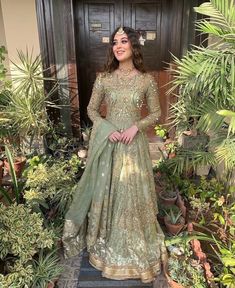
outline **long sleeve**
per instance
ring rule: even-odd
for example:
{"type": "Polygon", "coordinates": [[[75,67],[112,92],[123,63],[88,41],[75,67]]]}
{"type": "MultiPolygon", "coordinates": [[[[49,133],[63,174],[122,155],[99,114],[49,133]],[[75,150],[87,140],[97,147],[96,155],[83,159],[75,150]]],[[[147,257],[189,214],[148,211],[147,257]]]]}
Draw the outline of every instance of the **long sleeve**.
{"type": "Polygon", "coordinates": [[[96,79],[93,88],[91,98],[88,105],[87,110],[89,118],[90,118],[93,123],[98,120],[102,119],[102,118],[99,112],[100,106],[104,97],[104,92],[102,80],[102,74],[99,74],[96,79]]]}
{"type": "Polygon", "coordinates": [[[161,113],[159,100],[158,95],[158,91],[157,84],[154,78],[150,75],[149,74],[147,93],[146,91],[146,96],[148,111],[149,114],[147,116],[135,123],[139,130],[140,131],[144,130],[145,129],[149,126],[155,124],[158,119],[161,113]]]}

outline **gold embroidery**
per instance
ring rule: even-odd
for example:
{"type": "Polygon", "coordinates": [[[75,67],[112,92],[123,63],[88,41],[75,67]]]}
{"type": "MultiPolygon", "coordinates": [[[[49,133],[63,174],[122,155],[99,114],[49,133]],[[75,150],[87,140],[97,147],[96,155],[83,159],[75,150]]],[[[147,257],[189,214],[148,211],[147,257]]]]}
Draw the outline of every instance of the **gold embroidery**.
{"type": "MultiPolygon", "coordinates": [[[[160,113],[157,92],[156,83],[151,75],[138,73],[133,77],[119,80],[116,74],[101,73],[96,79],[88,109],[88,115],[94,123],[93,133],[91,137],[90,147],[96,147],[94,131],[98,133],[97,124],[101,119],[99,112],[102,101],[106,101],[107,107],[106,119],[120,131],[130,127],[135,123],[140,131],[129,146],[120,142],[113,144],[112,157],[112,166],[111,175],[105,170],[107,163],[101,160],[98,171],[94,173],[95,177],[94,185],[93,195],[86,226],[80,229],[67,220],[63,239],[68,256],[74,255],[86,244],[92,265],[102,270],[105,277],[116,279],[141,278],[142,282],[151,282],[160,271],[160,263],[166,259],[166,249],[164,243],[164,235],[156,219],[157,209],[157,202],[151,162],[149,154],[147,137],[141,132],[149,125],[153,124],[160,113]],[[149,115],[141,120],[141,109],[145,97],[148,102],[149,115]],[[110,179],[106,176],[109,174],[110,179]]],[[[104,149],[111,149],[111,143],[104,149]]]]}
{"type": "Polygon", "coordinates": [[[102,275],[105,277],[112,279],[120,280],[141,278],[142,283],[148,283],[153,281],[157,274],[161,273],[161,261],[158,261],[152,264],[148,269],[141,271],[138,267],[130,266],[126,265],[126,266],[108,265],[99,258],[96,256],[90,253],[89,257],[89,261],[93,267],[94,266],[97,269],[103,271],[102,275]]]}

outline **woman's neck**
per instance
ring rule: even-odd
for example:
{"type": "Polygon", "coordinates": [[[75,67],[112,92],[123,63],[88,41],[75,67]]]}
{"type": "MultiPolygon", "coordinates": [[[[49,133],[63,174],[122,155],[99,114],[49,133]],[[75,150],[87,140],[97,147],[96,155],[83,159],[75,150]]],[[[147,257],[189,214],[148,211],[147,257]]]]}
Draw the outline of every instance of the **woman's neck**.
{"type": "Polygon", "coordinates": [[[119,67],[117,68],[123,71],[129,71],[134,69],[134,65],[132,61],[127,61],[129,62],[119,62],[119,67]]]}

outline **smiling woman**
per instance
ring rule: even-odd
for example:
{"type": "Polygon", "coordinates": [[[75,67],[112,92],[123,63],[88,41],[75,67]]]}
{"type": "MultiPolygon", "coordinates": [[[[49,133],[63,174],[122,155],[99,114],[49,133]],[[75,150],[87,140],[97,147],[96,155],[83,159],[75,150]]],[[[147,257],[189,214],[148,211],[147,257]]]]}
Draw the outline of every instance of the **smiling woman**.
{"type": "Polygon", "coordinates": [[[86,169],[74,192],[73,202],[66,216],[63,239],[66,257],[78,254],[87,245],[90,263],[96,268],[102,271],[102,275],[107,278],[116,279],[140,278],[142,282],[152,282],[161,271],[161,265],[166,262],[167,257],[163,233],[156,219],[157,209],[157,202],[153,174],[145,128],[156,122],[160,114],[156,84],[152,76],[145,73],[139,40],[139,34],[133,29],[126,27],[120,27],[115,30],[111,37],[108,59],[105,72],[100,74],[96,79],[88,109],[88,114],[94,125],[90,142],[88,159],[86,169]],[[145,97],[147,102],[150,114],[141,120],[141,109],[145,97]],[[105,120],[100,116],[99,109],[103,98],[107,105],[107,114],[105,120]]]}

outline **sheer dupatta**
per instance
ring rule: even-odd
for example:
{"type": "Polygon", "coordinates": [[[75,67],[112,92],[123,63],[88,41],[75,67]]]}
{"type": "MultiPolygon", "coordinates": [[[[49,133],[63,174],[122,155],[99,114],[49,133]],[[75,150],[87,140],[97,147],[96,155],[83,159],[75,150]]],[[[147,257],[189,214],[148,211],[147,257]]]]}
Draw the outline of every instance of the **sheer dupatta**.
{"type": "Polygon", "coordinates": [[[117,131],[117,128],[105,119],[100,119],[93,127],[91,138],[89,145],[90,145],[86,167],[84,172],[79,182],[74,188],[72,203],[66,215],[64,229],[62,238],[64,246],[65,257],[71,257],[78,254],[87,246],[86,239],[87,218],[92,201],[102,203],[106,188],[110,185],[112,169],[112,153],[115,145],[109,141],[108,137],[112,132],[117,131]]]}

